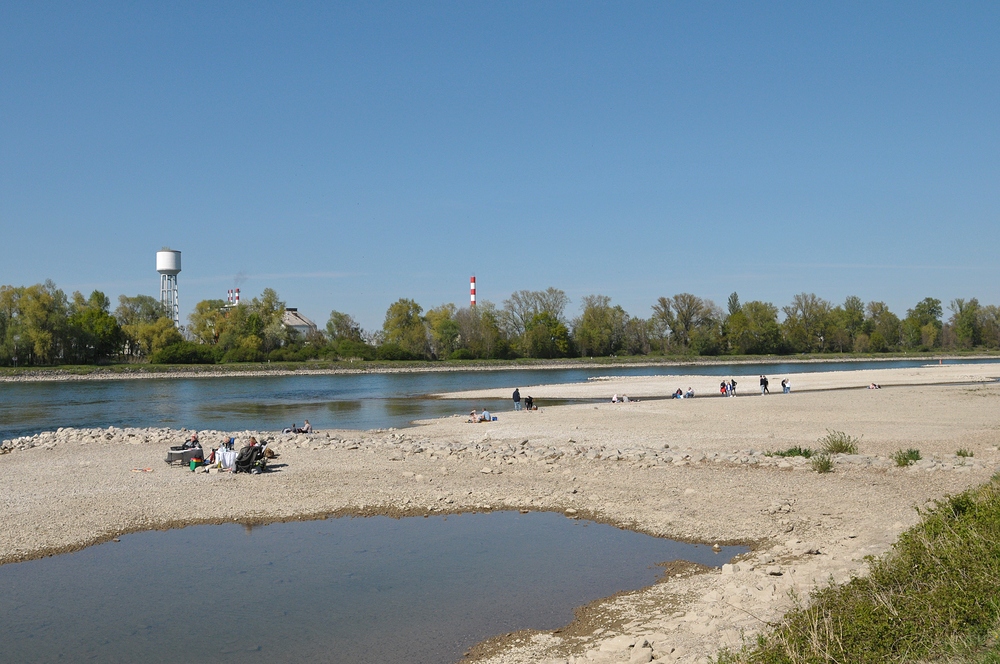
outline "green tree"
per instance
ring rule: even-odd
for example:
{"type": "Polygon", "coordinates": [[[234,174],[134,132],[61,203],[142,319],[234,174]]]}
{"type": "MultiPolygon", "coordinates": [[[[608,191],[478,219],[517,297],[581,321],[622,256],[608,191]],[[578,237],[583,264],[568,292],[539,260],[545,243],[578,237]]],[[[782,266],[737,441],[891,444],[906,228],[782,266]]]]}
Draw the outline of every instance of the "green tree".
{"type": "Polygon", "coordinates": [[[501,330],[499,314],[494,304],[483,300],[475,306],[461,309],[456,312],[454,318],[459,332],[457,340],[458,351],[467,351],[460,356],[468,358],[495,359],[507,358],[511,355],[509,341],[501,330]]]}
{"type": "Polygon", "coordinates": [[[360,325],[348,314],[334,310],[330,314],[326,327],[326,331],[329,338],[334,341],[342,341],[346,340],[356,342],[363,342],[363,332],[360,325]]]}
{"type": "Polygon", "coordinates": [[[745,304],[737,311],[729,316],[725,327],[727,340],[732,352],[743,355],[775,353],[779,351],[781,342],[781,331],[777,320],[778,308],[770,303],[759,301],[752,301],[745,304]]]}
{"type": "Polygon", "coordinates": [[[599,295],[591,295],[583,297],[581,317],[574,322],[573,336],[580,354],[586,356],[606,356],[619,353],[624,345],[628,314],[619,306],[612,306],[610,297],[599,295]]]}
{"type": "Polygon", "coordinates": [[[454,317],[456,313],[456,308],[454,304],[445,304],[427,311],[425,319],[430,332],[431,351],[433,358],[444,359],[449,358],[456,348],[460,332],[460,328],[454,317]]]}
{"type": "Polygon", "coordinates": [[[980,308],[979,313],[979,324],[982,343],[987,348],[993,350],[1000,348],[1000,307],[993,305],[987,305],[980,308]]]}
{"type": "Polygon", "coordinates": [[[907,315],[902,324],[903,346],[910,349],[920,348],[926,350],[939,344],[942,323],[941,319],[943,312],[941,301],[937,299],[927,297],[907,311],[907,315]]]}
{"type": "Polygon", "coordinates": [[[119,295],[119,306],[115,309],[114,316],[121,328],[124,339],[123,346],[123,354],[130,358],[139,358],[146,354],[139,340],[141,328],[151,325],[161,318],[166,318],[167,313],[159,301],[150,296],[142,295],[131,297],[119,295]]]}
{"type": "Polygon", "coordinates": [[[731,316],[738,312],[742,310],[739,297],[737,293],[733,292],[729,297],[727,303],[728,314],[731,316]]]}
{"type": "Polygon", "coordinates": [[[566,357],[572,353],[572,342],[567,326],[550,312],[544,311],[537,314],[528,322],[522,343],[524,354],[529,357],[549,359],[560,357],[566,357]]]}
{"type": "Polygon", "coordinates": [[[782,309],[786,317],[781,326],[785,341],[793,352],[809,352],[824,351],[826,344],[826,334],[830,321],[831,308],[828,302],[811,293],[800,293],[793,297],[792,303],[782,309]]]}
{"type": "Polygon", "coordinates": [[[117,320],[109,312],[110,302],[103,292],[95,290],[86,301],[79,292],[74,293],[70,314],[67,320],[68,346],[66,350],[67,359],[80,363],[91,364],[105,361],[117,356],[121,352],[125,337],[117,320]]]}
{"type": "Polygon", "coordinates": [[[959,298],[952,301],[949,308],[952,312],[950,323],[955,335],[957,345],[961,348],[969,349],[979,346],[981,342],[981,330],[979,318],[980,305],[976,297],[968,300],[959,298]]]}
{"type": "Polygon", "coordinates": [[[679,293],[670,298],[660,297],[653,306],[653,326],[661,336],[664,350],[669,346],[682,352],[688,350],[692,343],[692,337],[697,330],[702,347],[708,339],[716,343],[719,337],[722,313],[712,302],[688,293],[679,293]]]}
{"type": "Polygon", "coordinates": [[[210,299],[198,302],[194,310],[188,317],[189,324],[187,330],[191,334],[200,342],[204,344],[217,344],[220,337],[226,329],[228,321],[228,314],[225,301],[221,299],[210,299]]]}
{"type": "Polygon", "coordinates": [[[416,302],[410,299],[401,298],[388,308],[383,325],[384,344],[397,346],[413,356],[422,358],[429,357],[429,348],[428,335],[424,320],[421,316],[423,310],[416,302]]]}
{"type": "Polygon", "coordinates": [[[65,342],[68,311],[68,303],[65,295],[50,279],[44,283],[16,289],[14,294],[16,313],[12,332],[17,338],[18,353],[23,353],[21,362],[25,364],[53,364],[62,358],[65,342]]]}
{"type": "Polygon", "coordinates": [[[167,316],[167,312],[159,301],[153,297],[146,295],[139,295],[131,297],[119,295],[119,306],[115,310],[114,315],[123,329],[129,326],[141,323],[152,323],[162,317],[167,316]]]}
{"type": "Polygon", "coordinates": [[[500,313],[500,323],[511,338],[517,338],[524,334],[532,321],[538,314],[546,313],[560,322],[565,322],[564,311],[570,300],[563,291],[550,286],[546,291],[531,291],[523,290],[513,293],[510,298],[504,301],[504,306],[500,313]]]}
{"type": "Polygon", "coordinates": [[[868,304],[867,309],[866,327],[869,331],[869,343],[871,352],[887,352],[897,350],[901,340],[901,324],[897,316],[891,312],[885,302],[873,301],[868,304]]]}

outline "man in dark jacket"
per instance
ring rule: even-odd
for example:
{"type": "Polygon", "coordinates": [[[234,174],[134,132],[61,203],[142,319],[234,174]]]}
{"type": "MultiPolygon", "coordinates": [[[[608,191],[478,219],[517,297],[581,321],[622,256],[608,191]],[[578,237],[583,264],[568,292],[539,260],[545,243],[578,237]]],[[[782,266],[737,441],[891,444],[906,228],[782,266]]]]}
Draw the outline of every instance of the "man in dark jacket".
{"type": "Polygon", "coordinates": [[[521,399],[520,395],[519,388],[515,388],[513,395],[514,410],[517,411],[521,410],[521,399]]]}

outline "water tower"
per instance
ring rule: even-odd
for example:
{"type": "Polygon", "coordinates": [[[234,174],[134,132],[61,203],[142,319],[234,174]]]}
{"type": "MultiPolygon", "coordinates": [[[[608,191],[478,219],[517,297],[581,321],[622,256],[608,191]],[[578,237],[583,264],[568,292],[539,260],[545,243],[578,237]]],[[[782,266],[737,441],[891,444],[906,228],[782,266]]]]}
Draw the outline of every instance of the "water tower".
{"type": "Polygon", "coordinates": [[[160,300],[166,315],[174,321],[175,326],[180,327],[178,297],[177,276],[181,270],[181,252],[165,248],[156,254],[156,268],[161,277],[161,293],[160,300]]]}

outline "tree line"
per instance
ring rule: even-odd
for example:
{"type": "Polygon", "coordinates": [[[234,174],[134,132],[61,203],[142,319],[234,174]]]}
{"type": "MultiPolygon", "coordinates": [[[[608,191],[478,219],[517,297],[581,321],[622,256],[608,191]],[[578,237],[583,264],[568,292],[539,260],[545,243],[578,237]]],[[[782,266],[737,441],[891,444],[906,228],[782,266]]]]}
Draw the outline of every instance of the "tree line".
{"type": "Polygon", "coordinates": [[[69,297],[50,281],[26,287],[0,286],[0,366],[27,366],[124,362],[203,363],[360,359],[371,360],[442,360],[589,357],[659,355],[699,356],[816,353],[888,353],[904,351],[1000,349],[1000,307],[980,304],[976,298],[951,300],[946,311],[939,299],[925,297],[900,318],[882,301],[865,302],[853,295],[836,305],[811,293],[799,293],[784,307],[758,300],[742,303],[736,292],[729,296],[725,309],[708,300],[685,292],[656,299],[647,318],[631,316],[604,294],[582,297],[577,317],[567,315],[570,300],[562,290],[516,291],[499,306],[487,301],[463,309],[449,303],[425,310],[412,299],[401,298],[388,307],[381,330],[365,330],[347,313],[332,310],[324,329],[303,335],[283,324],[285,304],[270,287],[247,303],[230,307],[223,299],[199,301],[184,330],[177,330],[156,299],[146,295],[120,296],[113,312],[108,297],[96,289],[87,298],[77,291],[69,297]]]}

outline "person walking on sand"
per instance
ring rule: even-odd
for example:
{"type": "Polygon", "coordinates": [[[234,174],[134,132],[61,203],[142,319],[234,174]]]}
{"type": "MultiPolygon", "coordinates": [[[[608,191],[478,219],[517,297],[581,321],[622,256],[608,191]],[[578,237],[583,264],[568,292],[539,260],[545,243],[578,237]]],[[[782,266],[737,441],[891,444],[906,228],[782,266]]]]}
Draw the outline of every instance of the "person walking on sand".
{"type": "Polygon", "coordinates": [[[521,411],[521,399],[520,395],[519,388],[515,388],[512,396],[514,405],[514,411],[521,411]]]}
{"type": "Polygon", "coordinates": [[[731,379],[729,385],[729,396],[734,397],[736,396],[737,383],[735,379],[731,379]]]}
{"type": "Polygon", "coordinates": [[[766,379],[764,375],[761,375],[759,381],[760,388],[761,394],[762,396],[766,394],[766,379]]]}

